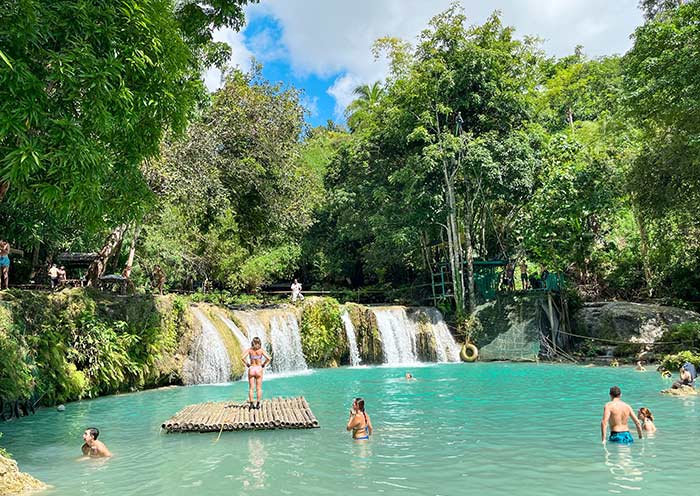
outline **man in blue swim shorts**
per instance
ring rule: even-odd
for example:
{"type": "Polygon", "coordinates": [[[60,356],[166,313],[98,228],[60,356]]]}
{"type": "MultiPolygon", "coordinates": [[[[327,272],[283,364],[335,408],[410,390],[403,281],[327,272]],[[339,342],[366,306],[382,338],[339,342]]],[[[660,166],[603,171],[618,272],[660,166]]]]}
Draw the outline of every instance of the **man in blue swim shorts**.
{"type": "Polygon", "coordinates": [[[621,395],[621,389],[617,386],[612,386],[609,392],[611,401],[605,405],[603,417],[601,423],[601,439],[604,444],[606,440],[607,427],[610,426],[610,436],[608,440],[613,443],[628,444],[633,443],[633,438],[629,431],[628,422],[631,417],[636,426],[639,438],[642,439],[642,431],[641,424],[631,407],[620,399],[621,395]]]}

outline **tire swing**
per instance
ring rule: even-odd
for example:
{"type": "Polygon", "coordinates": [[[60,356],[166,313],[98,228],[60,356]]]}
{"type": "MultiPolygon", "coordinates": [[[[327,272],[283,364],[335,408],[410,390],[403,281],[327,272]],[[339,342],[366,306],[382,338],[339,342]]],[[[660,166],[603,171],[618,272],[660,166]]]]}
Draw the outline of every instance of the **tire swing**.
{"type": "Polygon", "coordinates": [[[474,362],[478,359],[479,351],[475,344],[469,343],[465,343],[462,347],[460,353],[460,358],[465,362],[474,362]]]}

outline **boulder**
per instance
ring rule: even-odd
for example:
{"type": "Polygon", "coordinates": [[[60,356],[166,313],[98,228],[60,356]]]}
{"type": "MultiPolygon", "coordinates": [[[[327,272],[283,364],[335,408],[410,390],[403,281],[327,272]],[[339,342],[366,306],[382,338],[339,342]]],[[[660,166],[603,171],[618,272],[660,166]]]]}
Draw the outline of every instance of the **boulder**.
{"type": "Polygon", "coordinates": [[[694,388],[687,386],[682,386],[679,388],[671,388],[662,390],[660,393],[673,396],[691,396],[700,394],[694,388]]]}
{"type": "Polygon", "coordinates": [[[700,314],[679,308],[659,305],[628,302],[599,302],[586,304],[574,314],[575,325],[578,334],[615,341],[623,341],[629,343],[652,343],[658,340],[670,326],[691,321],[700,321],[700,314]]]}
{"type": "Polygon", "coordinates": [[[47,486],[38,480],[27,474],[20,472],[16,461],[0,455],[0,494],[5,495],[21,495],[47,488],[47,486]]]}

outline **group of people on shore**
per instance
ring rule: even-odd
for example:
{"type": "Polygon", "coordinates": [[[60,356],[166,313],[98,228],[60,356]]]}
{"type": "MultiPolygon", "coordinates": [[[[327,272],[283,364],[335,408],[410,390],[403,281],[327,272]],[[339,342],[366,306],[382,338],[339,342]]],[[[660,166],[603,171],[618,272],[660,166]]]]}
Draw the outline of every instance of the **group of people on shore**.
{"type": "MultiPolygon", "coordinates": [[[[521,290],[538,289],[546,289],[549,272],[544,266],[538,276],[536,272],[530,276],[527,263],[524,259],[517,264],[520,272],[521,290]]],[[[506,291],[515,291],[515,280],[516,282],[515,272],[516,262],[509,261],[506,265],[501,277],[500,289],[506,291]]]]}

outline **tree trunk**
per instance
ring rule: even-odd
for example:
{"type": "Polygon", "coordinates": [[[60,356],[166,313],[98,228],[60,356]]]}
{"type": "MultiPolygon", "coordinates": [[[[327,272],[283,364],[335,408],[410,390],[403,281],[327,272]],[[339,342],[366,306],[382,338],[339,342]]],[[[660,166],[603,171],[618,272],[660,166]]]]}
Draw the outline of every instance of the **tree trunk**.
{"type": "Polygon", "coordinates": [[[119,238],[115,247],[111,255],[110,254],[110,259],[108,264],[110,273],[117,273],[119,265],[119,260],[123,243],[124,236],[128,229],[128,225],[127,227],[119,238]]]}
{"type": "Polygon", "coordinates": [[[649,238],[645,223],[640,214],[637,207],[633,204],[633,213],[640,235],[640,252],[642,260],[645,280],[649,297],[653,297],[653,276],[649,260],[649,238]]]}
{"type": "Polygon", "coordinates": [[[10,184],[8,181],[0,181],[0,200],[1,202],[4,198],[8,190],[9,190],[10,184]]]}
{"type": "Polygon", "coordinates": [[[126,264],[122,274],[124,277],[129,278],[132,270],[135,253],[136,249],[136,245],[140,232],[141,226],[136,224],[134,231],[126,264]]]}
{"type": "Polygon", "coordinates": [[[30,275],[30,281],[33,282],[36,277],[37,273],[40,269],[39,265],[40,251],[41,242],[37,240],[34,246],[32,258],[32,269],[30,275]]]}
{"type": "Polygon", "coordinates": [[[470,192],[468,186],[466,189],[466,199],[465,204],[466,208],[465,217],[465,230],[464,234],[465,238],[466,258],[464,262],[467,272],[468,309],[470,315],[474,312],[476,308],[475,287],[473,261],[473,245],[471,233],[471,227],[472,223],[473,211],[470,192]]]}
{"type": "Polygon", "coordinates": [[[121,238],[122,238],[127,226],[123,224],[114,229],[107,238],[105,243],[95,259],[89,267],[87,275],[87,286],[96,286],[100,276],[102,276],[106,268],[108,260],[121,238]]]}
{"type": "Polygon", "coordinates": [[[447,223],[448,243],[451,269],[453,278],[453,289],[455,300],[457,313],[462,314],[465,310],[465,297],[464,272],[461,243],[457,223],[457,213],[454,188],[454,182],[453,175],[449,169],[447,160],[443,160],[443,172],[445,184],[445,194],[448,208],[447,217],[447,223]]]}

